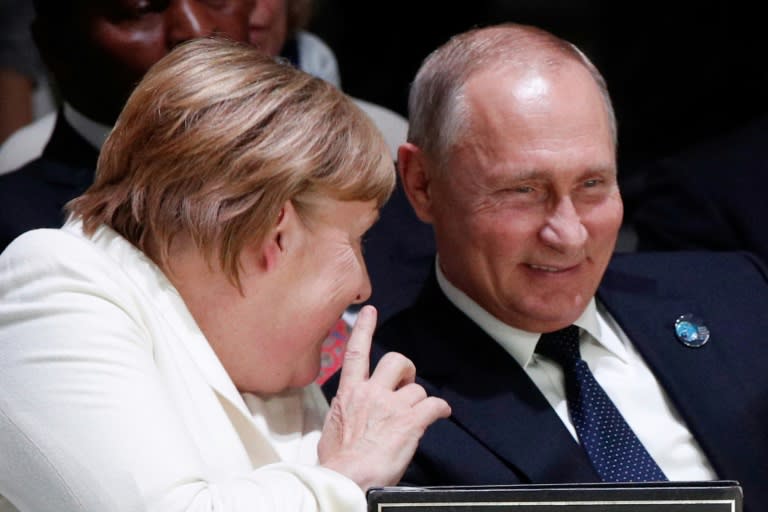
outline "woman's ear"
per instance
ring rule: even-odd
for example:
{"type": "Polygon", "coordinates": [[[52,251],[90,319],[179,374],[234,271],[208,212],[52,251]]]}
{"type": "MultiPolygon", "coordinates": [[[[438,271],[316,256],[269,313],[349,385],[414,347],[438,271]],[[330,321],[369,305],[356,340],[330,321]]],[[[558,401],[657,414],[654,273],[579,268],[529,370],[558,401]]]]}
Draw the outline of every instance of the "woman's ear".
{"type": "Polygon", "coordinates": [[[281,262],[287,253],[289,246],[295,238],[296,234],[296,230],[300,225],[300,220],[291,200],[285,202],[278,215],[276,222],[268,233],[259,250],[258,258],[260,267],[263,271],[268,272],[276,268],[281,262]]]}
{"type": "Polygon", "coordinates": [[[430,187],[430,180],[427,163],[425,160],[425,156],[419,147],[411,143],[405,143],[398,148],[398,170],[403,188],[417,216],[424,222],[432,223],[432,201],[430,187]]]}

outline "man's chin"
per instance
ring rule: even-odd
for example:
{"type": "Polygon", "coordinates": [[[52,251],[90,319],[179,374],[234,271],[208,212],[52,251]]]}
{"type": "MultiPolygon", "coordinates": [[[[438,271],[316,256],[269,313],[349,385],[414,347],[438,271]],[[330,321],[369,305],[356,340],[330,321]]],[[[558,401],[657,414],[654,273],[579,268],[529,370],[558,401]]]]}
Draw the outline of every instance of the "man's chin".
{"type": "Polygon", "coordinates": [[[554,331],[572,324],[581,316],[588,303],[579,301],[577,305],[572,301],[553,301],[549,302],[528,306],[510,316],[508,320],[501,319],[507,324],[519,329],[530,332],[537,332],[541,333],[554,331]]]}

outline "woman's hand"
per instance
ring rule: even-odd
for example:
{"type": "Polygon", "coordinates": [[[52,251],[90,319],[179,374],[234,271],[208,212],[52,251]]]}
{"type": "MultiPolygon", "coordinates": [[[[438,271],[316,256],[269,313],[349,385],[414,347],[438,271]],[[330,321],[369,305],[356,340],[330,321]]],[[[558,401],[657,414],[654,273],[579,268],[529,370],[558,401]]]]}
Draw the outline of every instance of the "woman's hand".
{"type": "Polygon", "coordinates": [[[450,416],[450,408],[444,400],[434,397],[428,397],[423,387],[415,383],[416,368],[411,361],[399,353],[391,352],[383,356],[373,373],[369,376],[371,341],[376,322],[376,309],[366,305],[361,310],[347,345],[338,391],[325,422],[318,448],[319,461],[322,466],[332,469],[352,479],[364,490],[376,486],[395,485],[402,476],[416,449],[419,440],[428,426],[436,420],[450,416]]]}

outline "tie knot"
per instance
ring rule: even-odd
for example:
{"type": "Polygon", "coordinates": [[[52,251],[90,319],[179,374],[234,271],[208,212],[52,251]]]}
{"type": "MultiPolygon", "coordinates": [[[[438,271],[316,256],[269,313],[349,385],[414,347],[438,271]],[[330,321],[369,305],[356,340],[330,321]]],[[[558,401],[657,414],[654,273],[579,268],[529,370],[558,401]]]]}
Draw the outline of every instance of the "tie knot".
{"type": "Polygon", "coordinates": [[[562,366],[572,363],[580,359],[579,340],[579,327],[572,325],[557,331],[542,334],[535,351],[552,359],[562,366]]]}

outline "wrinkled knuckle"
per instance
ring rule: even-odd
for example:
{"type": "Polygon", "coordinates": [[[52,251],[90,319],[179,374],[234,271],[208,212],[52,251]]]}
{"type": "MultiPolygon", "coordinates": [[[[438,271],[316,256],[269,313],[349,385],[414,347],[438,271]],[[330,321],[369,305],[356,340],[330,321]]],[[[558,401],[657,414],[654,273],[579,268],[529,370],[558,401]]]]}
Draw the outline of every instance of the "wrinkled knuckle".
{"type": "Polygon", "coordinates": [[[326,421],[330,421],[337,424],[341,423],[341,420],[343,416],[343,406],[340,400],[336,396],[331,402],[329,410],[326,421]]]}
{"type": "Polygon", "coordinates": [[[413,382],[408,384],[407,384],[400,388],[399,392],[403,393],[403,396],[407,398],[411,404],[416,404],[427,398],[427,393],[423,386],[413,382]]]}
{"type": "Polygon", "coordinates": [[[344,356],[344,361],[358,361],[364,358],[367,358],[367,355],[361,350],[355,348],[348,345],[345,351],[344,356]]]}
{"type": "Polygon", "coordinates": [[[428,397],[428,395],[426,389],[421,385],[417,383],[412,383],[410,385],[416,395],[421,396],[423,400],[424,399],[428,397]]]}
{"type": "Polygon", "coordinates": [[[398,352],[387,352],[382,358],[380,364],[384,364],[391,367],[416,368],[412,361],[402,354],[398,352]]]}
{"type": "Polygon", "coordinates": [[[359,383],[353,386],[348,386],[340,390],[334,400],[338,402],[338,406],[340,413],[348,413],[356,411],[358,412],[376,402],[378,398],[374,388],[364,383],[359,383]]]}
{"type": "Polygon", "coordinates": [[[451,415],[452,411],[450,405],[443,399],[436,397],[427,397],[426,399],[431,410],[435,418],[447,417],[451,415]]]}
{"type": "Polygon", "coordinates": [[[393,365],[397,363],[399,357],[402,357],[402,355],[396,352],[386,352],[381,358],[378,365],[384,366],[389,365],[393,365]]]}

